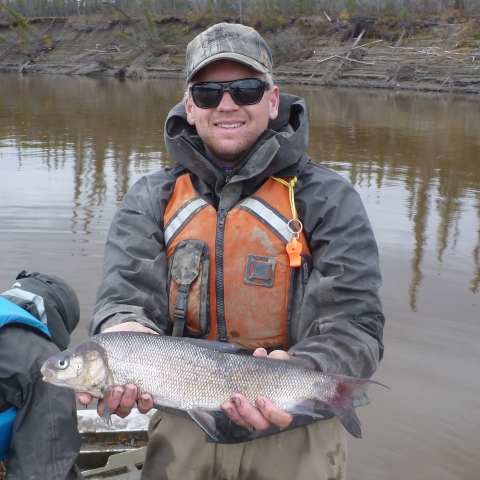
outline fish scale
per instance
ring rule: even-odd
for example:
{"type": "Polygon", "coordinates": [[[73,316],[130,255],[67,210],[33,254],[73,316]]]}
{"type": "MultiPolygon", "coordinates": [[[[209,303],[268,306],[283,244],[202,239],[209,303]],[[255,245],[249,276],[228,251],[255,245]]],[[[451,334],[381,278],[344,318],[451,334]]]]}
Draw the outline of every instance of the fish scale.
{"type": "MultiPolygon", "coordinates": [[[[148,336],[153,351],[157,351],[158,358],[169,356],[171,361],[166,365],[158,362],[156,357],[145,359],[136,354],[132,357],[127,354],[126,358],[118,358],[114,356],[116,351],[125,349],[126,345],[122,336],[105,338],[100,343],[107,352],[107,357],[116,359],[120,364],[109,362],[116,384],[137,383],[143,392],[147,392],[153,395],[155,402],[161,397],[165,406],[184,409],[196,407],[220,411],[220,405],[231,398],[233,393],[242,392],[251,402],[261,395],[267,395],[279,408],[286,408],[292,404],[291,394],[298,391],[297,397],[302,398],[315,395],[313,389],[306,390],[313,383],[304,377],[310,377],[316,373],[297,369],[298,376],[292,376],[292,368],[284,369],[280,361],[275,362],[275,369],[269,378],[270,382],[266,384],[264,371],[259,370],[258,360],[250,367],[245,365],[245,360],[253,358],[233,355],[226,359],[224,354],[195,347],[186,342],[177,342],[179,349],[166,351],[162,337],[148,336]],[[147,374],[155,368],[157,378],[162,378],[164,383],[160,386],[157,382],[151,382],[152,376],[147,374]],[[169,399],[164,401],[162,393],[165,389],[170,392],[169,399]],[[285,396],[282,392],[290,392],[290,402],[285,396]],[[127,363],[131,364],[128,370],[122,367],[127,363]],[[229,385],[235,385],[236,389],[232,390],[229,385]]],[[[271,360],[267,360],[265,370],[269,370],[271,360]]]]}
{"type": "Polygon", "coordinates": [[[235,353],[238,348],[230,344],[193,339],[186,339],[132,332],[111,332],[90,337],[47,360],[42,368],[45,381],[89,393],[101,399],[115,385],[136,384],[140,393],[150,393],[156,405],[187,411],[197,423],[215,439],[215,419],[213,412],[221,410],[221,405],[237,393],[242,393],[253,405],[259,396],[267,397],[279,408],[291,413],[324,417],[315,411],[315,402],[320,402],[334,413],[352,435],[360,437],[360,424],[353,407],[353,401],[364,396],[367,387],[372,381],[319,372],[300,366],[294,361],[256,357],[235,353]]]}
{"type": "Polygon", "coordinates": [[[169,344],[163,341],[166,337],[150,335],[146,337],[141,337],[142,342],[130,344],[130,336],[118,335],[100,337],[99,343],[106,351],[115,384],[136,383],[140,388],[141,392],[149,392],[153,397],[155,402],[169,407],[185,409],[194,406],[202,408],[214,408],[219,409],[221,403],[229,398],[231,394],[227,388],[227,383],[216,366],[217,360],[211,351],[207,350],[208,356],[200,349],[186,342],[174,342],[178,348],[172,349],[169,344]],[[127,351],[127,355],[117,356],[119,351],[127,351]],[[145,355],[145,350],[156,353],[152,355],[145,355]]]}

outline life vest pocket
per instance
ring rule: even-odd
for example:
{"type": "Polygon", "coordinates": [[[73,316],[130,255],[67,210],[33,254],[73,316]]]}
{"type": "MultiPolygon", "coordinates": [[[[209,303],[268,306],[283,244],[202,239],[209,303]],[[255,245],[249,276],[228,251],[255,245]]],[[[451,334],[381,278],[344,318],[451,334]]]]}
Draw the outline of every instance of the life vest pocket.
{"type": "Polygon", "coordinates": [[[210,274],[210,254],[208,244],[198,240],[183,240],[177,244],[169,266],[169,309],[170,317],[173,323],[173,336],[183,336],[197,338],[205,338],[210,330],[210,312],[208,291],[210,274]]]}

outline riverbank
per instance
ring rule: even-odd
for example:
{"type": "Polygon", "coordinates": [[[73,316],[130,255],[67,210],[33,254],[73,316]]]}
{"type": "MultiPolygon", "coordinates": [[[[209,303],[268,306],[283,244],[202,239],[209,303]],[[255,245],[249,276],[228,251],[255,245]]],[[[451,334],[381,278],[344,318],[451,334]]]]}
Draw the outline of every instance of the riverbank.
{"type": "MultiPolygon", "coordinates": [[[[292,18],[279,25],[251,25],[259,30],[271,48],[274,59],[274,78],[277,83],[298,83],[331,86],[377,88],[480,94],[480,18],[458,14],[450,17],[403,21],[365,16],[346,19],[331,19],[327,17],[292,18]]],[[[187,43],[200,32],[217,21],[235,21],[235,18],[218,18],[200,21],[185,17],[166,17],[153,20],[97,14],[90,16],[29,19],[28,23],[3,21],[0,25],[0,71],[28,74],[98,75],[119,76],[134,78],[184,78],[185,50],[187,43]]]]}

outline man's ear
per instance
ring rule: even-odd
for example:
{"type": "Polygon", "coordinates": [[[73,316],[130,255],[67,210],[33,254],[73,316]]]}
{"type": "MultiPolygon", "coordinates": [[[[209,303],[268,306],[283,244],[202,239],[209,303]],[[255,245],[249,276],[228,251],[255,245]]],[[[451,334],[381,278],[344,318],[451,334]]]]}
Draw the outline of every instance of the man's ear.
{"type": "Polygon", "coordinates": [[[279,94],[279,90],[277,86],[273,86],[273,87],[270,93],[269,100],[270,109],[269,112],[269,116],[270,120],[273,120],[277,118],[278,114],[279,105],[280,99],[279,94]]]}
{"type": "Polygon", "coordinates": [[[187,121],[191,126],[195,125],[194,110],[194,104],[187,92],[185,92],[184,97],[185,107],[187,115],[187,121]]]}

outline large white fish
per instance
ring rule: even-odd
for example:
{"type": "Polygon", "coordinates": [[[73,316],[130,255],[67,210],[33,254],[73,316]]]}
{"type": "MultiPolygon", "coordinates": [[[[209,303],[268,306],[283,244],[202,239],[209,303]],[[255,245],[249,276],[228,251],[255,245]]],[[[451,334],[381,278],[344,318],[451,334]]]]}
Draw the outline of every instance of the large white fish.
{"type": "MultiPolygon", "coordinates": [[[[256,398],[263,395],[268,398],[278,407],[293,414],[301,414],[322,417],[314,411],[315,402],[321,402],[335,414],[350,434],[361,439],[360,423],[353,407],[353,401],[363,397],[369,384],[376,382],[334,374],[321,373],[307,368],[294,361],[263,358],[235,353],[238,349],[235,345],[202,340],[179,338],[131,332],[112,332],[93,336],[46,360],[41,370],[45,381],[60,386],[68,387],[77,391],[88,392],[96,398],[105,398],[113,386],[132,383],[137,385],[140,393],[149,392],[157,405],[186,411],[212,438],[216,439],[215,411],[220,411],[222,403],[231,399],[235,393],[243,393],[253,405],[256,398]]],[[[108,421],[111,414],[105,409],[104,417],[108,421]]]]}

